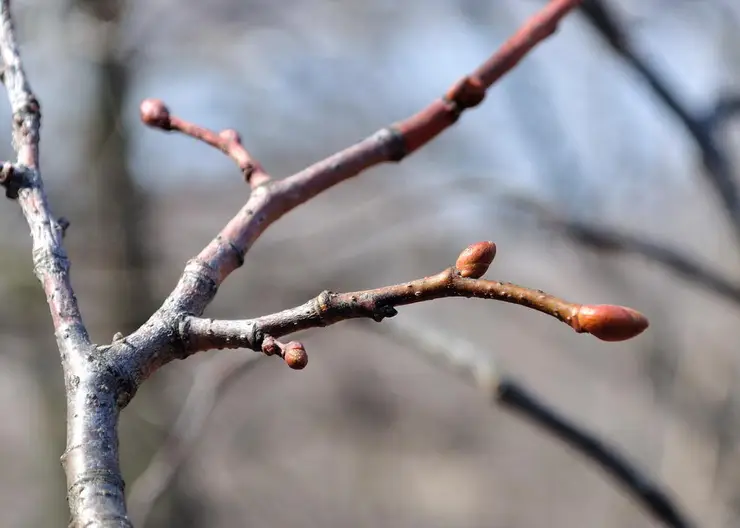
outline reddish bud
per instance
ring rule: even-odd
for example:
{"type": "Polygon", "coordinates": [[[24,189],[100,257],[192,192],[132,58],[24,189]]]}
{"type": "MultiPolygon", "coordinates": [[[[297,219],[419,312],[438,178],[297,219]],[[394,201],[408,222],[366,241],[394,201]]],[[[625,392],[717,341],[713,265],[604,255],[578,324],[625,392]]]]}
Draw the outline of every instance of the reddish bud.
{"type": "Polygon", "coordinates": [[[480,278],[485,274],[496,255],[496,246],[493,242],[487,241],[473,243],[460,253],[455,265],[461,276],[468,278],[480,278]]]}
{"type": "Polygon", "coordinates": [[[170,128],[170,114],[168,109],[165,104],[160,99],[149,98],[142,101],[140,105],[140,117],[143,123],[148,126],[160,128],[167,130],[170,128]]]}
{"type": "Polygon", "coordinates": [[[627,307],[612,305],[581,305],[572,319],[571,324],[575,331],[581,333],[589,333],[604,341],[621,341],[633,338],[643,332],[649,325],[647,318],[639,312],[627,307]]]}
{"type": "Polygon", "coordinates": [[[305,368],[308,361],[308,357],[304,347],[300,342],[292,341],[285,345],[284,350],[284,360],[291,369],[299,370],[305,368]]]}

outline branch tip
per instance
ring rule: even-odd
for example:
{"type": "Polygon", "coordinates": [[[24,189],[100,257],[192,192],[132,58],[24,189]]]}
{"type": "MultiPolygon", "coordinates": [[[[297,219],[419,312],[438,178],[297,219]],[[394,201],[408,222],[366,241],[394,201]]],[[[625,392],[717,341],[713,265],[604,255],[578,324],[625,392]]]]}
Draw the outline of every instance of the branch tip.
{"type": "Polygon", "coordinates": [[[171,121],[169,109],[160,99],[152,98],[147,98],[142,101],[140,105],[140,117],[143,123],[148,126],[161,129],[167,131],[171,130],[171,121]]]}
{"type": "Polygon", "coordinates": [[[140,115],[142,122],[148,126],[166,131],[176,131],[202,142],[219,150],[227,155],[236,163],[243,174],[246,181],[253,189],[269,180],[269,176],[244,147],[239,133],[233,129],[225,129],[217,133],[209,129],[170,114],[169,108],[160,100],[153,98],[143,100],[140,106],[140,115]]]}
{"type": "Polygon", "coordinates": [[[570,323],[575,332],[588,333],[604,341],[612,342],[628,340],[642,333],[649,325],[648,319],[638,311],[627,307],[612,305],[579,305],[570,323]]]}

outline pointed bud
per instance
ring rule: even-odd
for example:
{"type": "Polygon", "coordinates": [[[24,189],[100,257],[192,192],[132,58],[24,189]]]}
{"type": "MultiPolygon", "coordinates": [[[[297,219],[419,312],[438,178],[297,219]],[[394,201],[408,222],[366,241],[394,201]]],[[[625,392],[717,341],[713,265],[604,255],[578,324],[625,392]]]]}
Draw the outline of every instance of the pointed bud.
{"type": "Polygon", "coordinates": [[[473,243],[460,253],[455,265],[461,276],[467,278],[480,278],[485,274],[496,255],[496,246],[493,242],[487,241],[473,243]]]}
{"type": "Polygon", "coordinates": [[[147,126],[160,128],[166,130],[170,130],[170,114],[168,109],[165,104],[160,99],[149,98],[142,101],[140,105],[140,117],[143,123],[147,125],[147,126]]]}
{"type": "Polygon", "coordinates": [[[571,322],[571,326],[579,333],[589,333],[604,341],[621,341],[633,338],[643,332],[649,325],[647,318],[639,312],[630,308],[613,305],[581,305],[576,312],[571,322]]]}
{"type": "Polygon", "coordinates": [[[291,369],[299,370],[306,367],[308,360],[307,354],[303,345],[299,342],[295,341],[291,341],[284,346],[284,360],[291,369]]]}

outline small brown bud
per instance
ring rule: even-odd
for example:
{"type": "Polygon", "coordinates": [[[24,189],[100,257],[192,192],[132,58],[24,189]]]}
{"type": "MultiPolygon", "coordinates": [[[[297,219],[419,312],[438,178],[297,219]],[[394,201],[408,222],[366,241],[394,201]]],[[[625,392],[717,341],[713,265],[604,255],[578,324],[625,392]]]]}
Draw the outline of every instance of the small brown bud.
{"type": "Polygon", "coordinates": [[[581,305],[576,312],[571,322],[571,326],[579,333],[589,333],[604,341],[621,341],[633,338],[643,332],[649,325],[647,318],[639,312],[627,307],[612,305],[581,305]]]}
{"type": "Polygon", "coordinates": [[[292,341],[285,345],[284,352],[284,360],[291,369],[299,370],[305,368],[308,361],[308,357],[304,347],[300,342],[292,341]]]}
{"type": "Polygon", "coordinates": [[[151,127],[155,127],[167,130],[170,130],[170,114],[168,108],[160,99],[149,98],[142,101],[140,105],[140,117],[143,123],[151,127]]]}
{"type": "Polygon", "coordinates": [[[461,276],[467,278],[480,278],[485,274],[496,255],[496,246],[493,242],[487,241],[473,243],[461,252],[455,264],[456,269],[459,270],[461,276]]]}

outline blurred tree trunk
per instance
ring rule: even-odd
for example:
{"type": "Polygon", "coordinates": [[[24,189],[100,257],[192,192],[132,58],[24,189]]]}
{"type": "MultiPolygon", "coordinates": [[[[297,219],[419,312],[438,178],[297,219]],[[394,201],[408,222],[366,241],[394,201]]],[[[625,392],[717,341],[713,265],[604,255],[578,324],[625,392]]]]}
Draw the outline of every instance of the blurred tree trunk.
{"type": "Polygon", "coordinates": [[[93,333],[96,339],[108,339],[117,331],[126,333],[135,329],[147,319],[155,306],[149,285],[147,254],[148,217],[147,196],[139,189],[130,172],[128,161],[129,132],[123,124],[123,107],[126,102],[131,80],[129,64],[119,54],[120,21],[125,2],[102,0],[77,0],[78,6],[95,17],[97,22],[105,25],[102,46],[99,51],[97,67],[97,88],[94,100],[90,102],[87,156],[89,171],[81,175],[84,179],[83,186],[91,195],[84,225],[74,227],[85,231],[86,263],[97,278],[93,295],[93,333]]]}
{"type": "MultiPolygon", "coordinates": [[[[152,294],[150,271],[150,224],[148,195],[138,186],[130,170],[128,152],[131,131],[125,126],[124,114],[132,79],[132,61],[121,53],[122,19],[127,2],[112,0],[74,0],[73,6],[92,16],[103,37],[97,57],[95,95],[89,106],[88,139],[86,157],[89,169],[79,176],[84,179],[81,186],[89,195],[84,202],[84,226],[74,225],[74,230],[82,230],[83,264],[93,276],[88,313],[91,335],[100,342],[111,338],[115,332],[129,333],[145,322],[157,307],[157,301],[152,294]]],[[[153,517],[159,525],[188,527],[197,525],[196,502],[186,496],[183,487],[176,480],[153,517]]],[[[135,467],[145,467],[153,453],[152,438],[164,432],[148,432],[142,435],[130,434],[122,441],[127,451],[137,453],[135,467]]],[[[157,414],[163,414],[167,408],[166,399],[162,397],[161,383],[151,380],[155,385],[149,388],[151,396],[146,406],[157,414]]],[[[142,422],[132,426],[135,430],[152,429],[150,425],[142,422]]]]}

